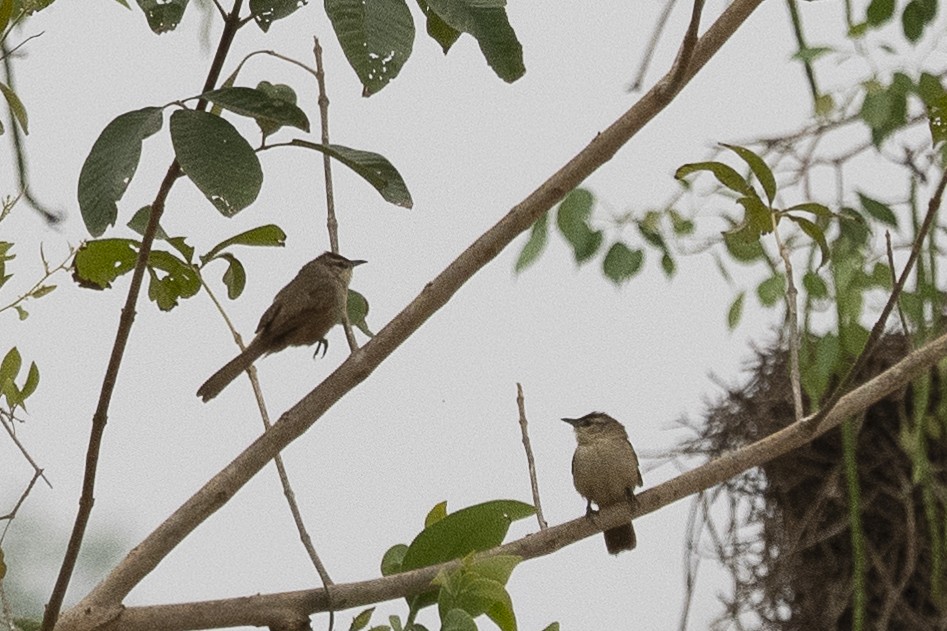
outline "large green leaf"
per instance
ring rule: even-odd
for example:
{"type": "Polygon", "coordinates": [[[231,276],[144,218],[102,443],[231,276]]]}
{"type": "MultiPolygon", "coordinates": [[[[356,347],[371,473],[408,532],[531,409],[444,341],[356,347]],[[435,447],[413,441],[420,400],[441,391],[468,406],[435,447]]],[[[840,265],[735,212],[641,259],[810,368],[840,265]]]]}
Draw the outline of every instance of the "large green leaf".
{"type": "Polygon", "coordinates": [[[462,33],[449,25],[429,6],[426,0],[417,0],[419,6],[423,12],[426,18],[426,28],[428,35],[440,45],[444,54],[446,54],[462,33]]]}
{"type": "Polygon", "coordinates": [[[325,9],[344,53],[362,83],[364,96],[369,96],[379,91],[397,76],[412,51],[415,29],[411,14],[404,0],[325,0],[325,9]]]}
{"type": "Polygon", "coordinates": [[[155,107],[148,107],[120,115],[109,123],[98,137],[84,163],[78,181],[78,200],[82,217],[88,231],[94,236],[101,236],[109,225],[114,225],[118,214],[117,202],[123,195],[137,168],[141,153],[142,141],[157,132],[162,127],[162,109],[155,107]]]}
{"type": "Polygon", "coordinates": [[[73,259],[73,278],[81,286],[89,288],[102,289],[108,288],[115,279],[133,269],[137,259],[140,242],[129,239],[101,239],[87,242],[80,246],[73,259]]]}
{"type": "Polygon", "coordinates": [[[303,6],[307,5],[307,0],[250,0],[249,5],[251,14],[258,25],[264,32],[268,31],[270,24],[274,21],[287,17],[303,6]]]}
{"type": "Polygon", "coordinates": [[[248,87],[229,87],[210,91],[200,95],[205,99],[235,113],[272,124],[293,126],[306,132],[310,131],[310,123],[304,112],[292,102],[276,97],[262,90],[248,87]]]}
{"type": "Polygon", "coordinates": [[[256,199],[261,187],[263,178],[261,166],[253,149],[229,122],[210,113],[193,110],[178,110],[171,115],[170,126],[171,136],[176,156],[183,170],[220,212],[226,216],[232,216],[250,204],[256,199]]]}
{"type": "Polygon", "coordinates": [[[510,23],[505,8],[506,0],[427,0],[428,6],[449,26],[457,31],[469,33],[476,39],[487,62],[500,78],[508,82],[513,82],[525,73],[522,48],[510,23]]]}
{"type": "Polygon", "coordinates": [[[332,144],[327,146],[298,139],[294,139],[289,144],[318,151],[334,158],[354,171],[376,189],[386,201],[405,208],[412,208],[413,201],[405,183],[397,169],[384,157],[377,153],[354,149],[340,145],[332,144]]]}
{"type": "Polygon", "coordinates": [[[149,26],[154,33],[159,34],[175,29],[182,18],[189,0],[137,0],[138,4],[144,13],[148,22],[149,26]]]}
{"type": "Polygon", "coordinates": [[[752,188],[742,175],[727,164],[715,161],[702,162],[686,164],[679,167],[675,173],[675,179],[682,180],[687,176],[693,173],[703,171],[710,171],[722,185],[745,196],[756,195],[752,188]]]}
{"type": "Polygon", "coordinates": [[[267,224],[240,233],[222,241],[201,257],[202,265],[205,265],[216,257],[225,249],[233,245],[242,245],[262,247],[284,247],[286,238],[286,234],[280,227],[274,224],[267,224]]]}

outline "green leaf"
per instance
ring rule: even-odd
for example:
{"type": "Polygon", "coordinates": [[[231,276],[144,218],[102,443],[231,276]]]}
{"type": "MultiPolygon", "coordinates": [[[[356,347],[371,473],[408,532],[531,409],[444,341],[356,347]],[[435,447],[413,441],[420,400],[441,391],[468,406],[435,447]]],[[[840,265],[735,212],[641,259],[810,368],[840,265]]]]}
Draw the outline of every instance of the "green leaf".
{"type": "Polygon", "coordinates": [[[21,396],[23,400],[27,399],[36,389],[39,383],[40,376],[38,368],[35,362],[31,362],[27,377],[21,391],[21,396]]]}
{"type": "Polygon", "coordinates": [[[693,221],[684,217],[674,209],[672,208],[668,210],[672,225],[672,229],[677,236],[686,236],[694,233],[695,229],[695,225],[693,221]]]}
{"type": "Polygon", "coordinates": [[[104,289],[110,287],[112,281],[134,268],[138,255],[139,242],[128,239],[102,239],[87,242],[80,246],[73,260],[73,278],[82,287],[97,289],[104,289]]]}
{"type": "MultiPolygon", "coordinates": [[[[0,0],[0,33],[6,30],[14,10],[14,0],[0,0]]],[[[2,551],[0,551],[0,568],[2,568],[2,551]]],[[[2,573],[0,573],[0,579],[4,578],[3,577],[2,573]]]]}
{"type": "Polygon", "coordinates": [[[310,123],[304,112],[292,102],[278,98],[264,90],[246,87],[230,87],[205,92],[201,97],[239,115],[255,118],[258,122],[262,121],[278,127],[286,125],[294,127],[306,132],[310,132],[310,123]]]}
{"type": "Polygon", "coordinates": [[[259,161],[253,149],[231,124],[222,118],[203,111],[189,110],[178,110],[172,114],[170,122],[171,138],[175,153],[183,171],[223,215],[232,216],[249,205],[256,199],[262,184],[263,176],[259,161]]]}
{"type": "Polygon", "coordinates": [[[461,569],[446,577],[443,572],[434,580],[435,584],[443,584],[438,596],[438,609],[443,620],[451,610],[461,609],[474,618],[485,613],[504,631],[515,631],[516,623],[509,594],[501,583],[461,569]]]}
{"type": "Polygon", "coordinates": [[[380,568],[383,576],[389,576],[401,572],[404,558],[409,546],[402,544],[396,544],[387,550],[383,557],[380,568]]]}
{"type": "Polygon", "coordinates": [[[798,204],[786,209],[786,211],[798,210],[811,213],[815,215],[820,219],[829,219],[835,215],[828,207],[822,204],[813,202],[807,202],[798,204]]]}
{"type": "Polygon", "coordinates": [[[184,11],[188,3],[188,0],[137,0],[138,4],[144,13],[148,22],[149,26],[154,33],[159,34],[175,29],[179,23],[183,16],[184,11]]]}
{"type": "Polygon", "coordinates": [[[246,272],[242,263],[233,255],[229,253],[223,253],[220,257],[228,262],[228,266],[223,275],[222,280],[228,291],[228,298],[232,300],[236,299],[241,295],[245,288],[246,282],[246,272]]]}
{"type": "Polygon", "coordinates": [[[28,135],[28,116],[26,108],[15,92],[4,83],[0,81],[0,92],[5,98],[16,122],[18,123],[24,134],[28,135]]]}
{"type": "Polygon", "coordinates": [[[828,298],[828,287],[825,281],[815,271],[807,271],[804,275],[802,280],[803,286],[810,297],[814,299],[819,300],[828,298]]]}
{"type": "Polygon", "coordinates": [[[836,335],[829,334],[806,343],[800,356],[803,366],[800,372],[802,384],[808,396],[814,401],[819,401],[826,391],[830,382],[842,360],[839,341],[836,335]]]}
{"type": "Polygon", "coordinates": [[[34,299],[40,298],[50,293],[56,289],[57,285],[41,285],[35,289],[30,292],[30,297],[34,299]]]}
{"type": "Polygon", "coordinates": [[[280,227],[274,224],[268,224],[245,231],[220,242],[204,255],[200,257],[203,266],[219,256],[224,249],[233,245],[240,245],[264,247],[284,247],[286,238],[286,234],[280,227]]]}
{"type": "Polygon", "coordinates": [[[502,585],[506,585],[513,571],[523,559],[519,556],[513,555],[497,555],[487,558],[475,558],[465,562],[466,568],[481,577],[487,578],[497,582],[502,585]]]}
{"type": "Polygon", "coordinates": [[[411,543],[404,557],[401,570],[406,571],[463,557],[471,552],[486,550],[499,545],[505,537],[511,522],[533,515],[535,510],[531,505],[513,500],[495,500],[464,508],[450,514],[419,533],[411,543]]]}
{"type": "Polygon", "coordinates": [[[122,197],[137,168],[141,153],[142,141],[160,130],[162,123],[162,109],[155,107],[149,107],[119,115],[105,127],[94,144],[82,167],[78,183],[78,200],[81,213],[87,229],[93,236],[100,236],[107,228],[115,223],[118,213],[116,202],[122,197]]]}
{"type": "Polygon", "coordinates": [[[872,0],[866,10],[866,20],[869,25],[874,26],[878,26],[886,22],[892,18],[895,6],[895,0],[872,0]]]}
{"type": "Polygon", "coordinates": [[[786,289],[785,278],[783,274],[779,273],[768,278],[760,283],[757,288],[757,294],[761,304],[767,307],[772,307],[783,298],[786,289]]]}
{"type": "Polygon", "coordinates": [[[825,236],[824,231],[816,224],[807,219],[786,213],[787,218],[797,224],[803,231],[808,236],[818,244],[821,252],[821,259],[817,269],[822,267],[829,259],[830,251],[825,236]]]}
{"type": "Polygon", "coordinates": [[[662,269],[666,276],[670,278],[674,274],[676,267],[674,260],[668,252],[663,252],[661,259],[661,263],[662,269]]]}
{"type": "Polygon", "coordinates": [[[160,250],[151,250],[148,261],[148,270],[150,277],[148,297],[156,303],[160,310],[168,311],[177,306],[180,298],[190,298],[200,290],[200,279],[193,267],[168,252],[160,250]]]}
{"type": "Polygon", "coordinates": [[[752,151],[742,146],[720,143],[725,147],[736,153],[741,158],[745,161],[761,185],[771,206],[773,202],[777,191],[777,186],[774,175],[769,167],[761,157],[752,151]]]}
{"type": "Polygon", "coordinates": [[[428,513],[424,521],[424,527],[426,528],[447,516],[447,501],[441,501],[434,506],[428,513]]]}
{"type": "Polygon", "coordinates": [[[728,165],[720,162],[713,161],[686,164],[678,168],[675,174],[675,179],[682,180],[687,176],[693,173],[703,171],[708,171],[713,174],[720,184],[731,190],[740,193],[745,196],[754,196],[756,195],[749,183],[734,169],[728,165]]]}
{"type": "Polygon", "coordinates": [[[510,83],[521,77],[525,72],[522,47],[509,21],[505,8],[506,0],[427,0],[428,6],[448,25],[457,31],[469,33],[476,39],[488,64],[501,79],[510,83]]]}
{"type": "MultiPolygon", "coordinates": [[[[268,95],[270,98],[280,100],[295,106],[297,102],[297,96],[294,90],[289,86],[285,84],[273,84],[266,81],[262,81],[257,84],[256,89],[268,95]]],[[[264,138],[278,131],[284,125],[257,118],[256,122],[264,138]]]]}
{"type": "Polygon", "coordinates": [[[745,210],[744,218],[740,225],[735,229],[739,233],[744,227],[748,229],[747,233],[740,232],[747,238],[756,239],[761,234],[767,234],[773,231],[773,212],[762,202],[758,196],[754,195],[741,197],[736,200],[745,210]]]}
{"type": "Polygon", "coordinates": [[[5,387],[5,384],[13,382],[17,376],[22,365],[22,358],[16,346],[11,348],[6,354],[0,364],[0,386],[5,387]]]}
{"type": "Polygon", "coordinates": [[[554,622],[552,623],[551,623],[545,628],[541,631],[560,631],[560,625],[558,622],[554,622]]]}
{"type": "Polygon", "coordinates": [[[445,56],[462,33],[448,25],[437,13],[433,11],[425,0],[418,0],[419,5],[426,18],[426,28],[428,35],[440,45],[445,56]]]}
{"type": "Polygon", "coordinates": [[[881,222],[892,227],[897,228],[897,219],[895,214],[891,208],[885,204],[867,196],[859,192],[858,195],[862,207],[867,214],[881,222]]]}
{"type": "Polygon", "coordinates": [[[29,314],[23,307],[19,305],[15,305],[14,308],[16,310],[19,320],[22,321],[28,318],[29,314]]]}
{"type": "MultiPolygon", "coordinates": [[[[126,226],[143,237],[150,218],[151,206],[147,205],[138,210],[128,222],[126,226]]],[[[159,224],[155,236],[157,239],[166,240],[170,237],[159,224]]]]}
{"type": "Polygon", "coordinates": [[[629,280],[640,271],[643,263],[644,254],[641,249],[630,250],[623,242],[615,242],[608,251],[603,261],[603,273],[617,286],[629,280]]]}
{"type": "Polygon", "coordinates": [[[922,4],[916,0],[912,0],[905,7],[902,13],[902,26],[904,35],[910,42],[915,43],[921,38],[925,26],[929,20],[922,4]]]}
{"type": "Polygon", "coordinates": [[[573,248],[576,262],[581,263],[592,257],[601,244],[603,237],[601,231],[593,231],[588,223],[594,201],[592,193],[585,189],[575,189],[566,196],[559,206],[557,213],[557,227],[573,248]]]}
{"type": "Polygon", "coordinates": [[[810,63],[810,64],[827,53],[834,52],[835,48],[829,47],[818,46],[816,47],[810,47],[802,48],[792,55],[792,58],[805,63],[810,63]]]}
{"type": "Polygon", "coordinates": [[[544,250],[548,239],[548,213],[544,213],[534,224],[530,232],[530,237],[520,253],[514,268],[516,273],[519,273],[535,262],[544,250]]]}
{"type": "Polygon", "coordinates": [[[936,76],[926,72],[922,72],[919,78],[917,86],[917,91],[925,105],[929,107],[940,102],[945,93],[942,85],[940,79],[936,76]]]}
{"type": "Polygon", "coordinates": [[[818,117],[825,118],[829,116],[835,109],[835,100],[831,94],[821,94],[815,99],[814,112],[818,117]]]}
{"type": "Polygon", "coordinates": [[[456,608],[450,610],[442,619],[441,631],[477,631],[478,628],[473,618],[463,609],[456,608]]]}
{"type": "Polygon", "coordinates": [[[727,318],[728,330],[733,331],[737,326],[742,316],[743,307],[745,298],[745,292],[741,291],[736,297],[729,307],[727,318]]]}
{"type": "Polygon", "coordinates": [[[363,96],[369,96],[379,91],[397,76],[412,51],[415,29],[410,11],[403,0],[374,0],[368,3],[361,0],[325,0],[325,9],[345,56],[363,85],[363,96]]]}
{"type": "Polygon", "coordinates": [[[927,110],[928,116],[928,125],[932,140],[932,144],[936,146],[947,141],[947,94],[940,97],[937,101],[928,106],[927,110]]]}
{"type": "Polygon", "coordinates": [[[360,631],[368,625],[375,610],[375,606],[364,610],[354,617],[348,631],[360,631]]]}
{"type": "Polygon", "coordinates": [[[250,0],[249,5],[251,14],[262,31],[267,32],[271,23],[274,21],[287,17],[306,4],[308,0],[250,0]]]}
{"type": "Polygon", "coordinates": [[[370,329],[367,323],[366,319],[369,312],[369,304],[366,298],[360,293],[349,288],[348,293],[347,311],[349,318],[350,324],[358,329],[368,337],[373,337],[374,333],[370,329]]]}
{"type": "Polygon", "coordinates": [[[186,243],[185,237],[169,237],[164,240],[171,246],[190,264],[193,260],[194,248],[186,243]]]}
{"type": "Polygon", "coordinates": [[[375,153],[333,144],[328,146],[309,142],[294,138],[289,144],[314,150],[330,156],[351,169],[375,188],[387,202],[406,208],[412,208],[414,203],[403,179],[393,165],[384,157],[375,153]]]}

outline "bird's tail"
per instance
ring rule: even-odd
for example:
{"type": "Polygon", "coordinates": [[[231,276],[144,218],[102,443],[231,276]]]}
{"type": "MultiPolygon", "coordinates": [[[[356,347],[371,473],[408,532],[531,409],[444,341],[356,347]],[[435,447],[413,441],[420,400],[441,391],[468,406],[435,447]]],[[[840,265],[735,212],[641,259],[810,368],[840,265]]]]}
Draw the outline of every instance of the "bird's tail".
{"type": "Polygon", "coordinates": [[[242,372],[248,369],[252,363],[264,353],[263,344],[258,339],[254,339],[246,349],[216,372],[197,390],[197,395],[205,402],[214,398],[242,372]]]}
{"type": "Polygon", "coordinates": [[[622,551],[627,550],[633,550],[636,546],[636,536],[632,523],[623,525],[603,531],[607,550],[611,554],[617,554],[622,551]]]}

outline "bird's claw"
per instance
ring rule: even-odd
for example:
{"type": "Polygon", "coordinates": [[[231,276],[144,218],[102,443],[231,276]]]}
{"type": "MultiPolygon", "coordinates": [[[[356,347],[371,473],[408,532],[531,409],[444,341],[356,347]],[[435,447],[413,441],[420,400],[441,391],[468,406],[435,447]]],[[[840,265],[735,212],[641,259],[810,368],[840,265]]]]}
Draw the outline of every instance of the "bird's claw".
{"type": "Polygon", "coordinates": [[[313,358],[314,359],[318,356],[321,349],[322,353],[322,357],[325,357],[328,349],[329,344],[327,339],[323,338],[316,343],[313,358]]]}

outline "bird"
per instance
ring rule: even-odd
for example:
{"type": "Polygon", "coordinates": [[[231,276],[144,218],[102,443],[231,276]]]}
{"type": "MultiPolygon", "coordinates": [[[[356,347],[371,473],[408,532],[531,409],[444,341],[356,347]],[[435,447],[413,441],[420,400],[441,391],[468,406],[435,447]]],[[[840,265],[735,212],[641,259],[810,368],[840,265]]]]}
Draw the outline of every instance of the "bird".
{"type": "MultiPolygon", "coordinates": [[[[634,508],[638,503],[633,491],[643,483],[636,453],[628,438],[625,428],[619,421],[602,412],[592,412],[578,418],[561,418],[572,425],[576,433],[577,445],[572,461],[572,474],[575,488],[587,501],[586,516],[593,517],[592,501],[600,508],[626,501],[634,508]]],[[[633,524],[629,522],[604,531],[604,535],[607,551],[612,554],[635,549],[637,542],[633,524]]]]}
{"type": "Polygon", "coordinates": [[[295,277],[276,294],[271,305],[263,314],[256,329],[254,338],[242,352],[216,372],[198,389],[197,394],[205,403],[214,398],[242,372],[261,356],[280,351],[288,347],[327,343],[325,337],[331,328],[344,319],[347,307],[348,286],[352,276],[353,268],[367,261],[353,260],[332,252],[325,252],[302,267],[295,277]]]}

